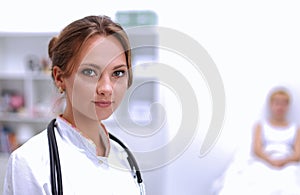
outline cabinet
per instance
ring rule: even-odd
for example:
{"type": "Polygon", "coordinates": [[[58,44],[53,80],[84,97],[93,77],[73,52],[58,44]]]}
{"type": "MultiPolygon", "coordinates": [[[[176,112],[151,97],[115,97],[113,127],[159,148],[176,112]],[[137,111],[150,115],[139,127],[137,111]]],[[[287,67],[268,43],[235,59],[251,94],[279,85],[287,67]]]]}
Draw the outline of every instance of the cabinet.
{"type": "MultiPolygon", "coordinates": [[[[132,54],[132,61],[133,81],[132,85],[128,90],[121,104],[111,117],[103,122],[111,133],[118,135],[119,138],[129,145],[132,151],[139,151],[143,150],[148,151],[165,141],[166,133],[163,128],[165,127],[165,119],[162,98],[160,92],[160,82],[155,74],[154,67],[158,66],[159,50],[159,37],[155,27],[143,28],[144,27],[139,28],[137,23],[133,22],[126,23],[126,21],[138,21],[138,19],[133,19],[144,15],[144,12],[139,12],[132,11],[128,12],[121,12],[117,13],[117,21],[123,26],[125,26],[125,30],[128,35],[130,42],[132,54]]],[[[142,160],[139,159],[141,166],[144,166],[142,160]]],[[[145,168],[147,166],[145,161],[145,168]]]]}
{"type": "MultiPolygon", "coordinates": [[[[8,133],[15,136],[17,144],[22,144],[29,138],[45,128],[50,119],[59,111],[61,106],[55,107],[56,102],[59,98],[59,94],[54,86],[49,69],[49,60],[47,60],[47,56],[48,42],[55,33],[0,33],[0,120],[0,137],[2,145],[8,133]]],[[[2,146],[0,150],[5,151],[2,146]]]]}

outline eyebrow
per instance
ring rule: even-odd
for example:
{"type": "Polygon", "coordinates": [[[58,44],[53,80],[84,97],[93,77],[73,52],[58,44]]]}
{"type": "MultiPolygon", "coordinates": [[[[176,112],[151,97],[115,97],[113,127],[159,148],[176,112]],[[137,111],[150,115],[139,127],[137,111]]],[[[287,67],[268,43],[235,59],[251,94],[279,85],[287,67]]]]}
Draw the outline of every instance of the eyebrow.
{"type": "MultiPolygon", "coordinates": [[[[80,65],[89,66],[90,66],[96,69],[101,70],[101,67],[95,64],[89,63],[85,63],[80,65]]],[[[127,65],[123,64],[119,64],[121,65],[117,65],[113,67],[113,70],[115,70],[125,66],[127,69],[127,65]]]]}
{"type": "Polygon", "coordinates": [[[96,69],[100,70],[101,68],[101,67],[95,64],[89,63],[85,63],[80,65],[89,66],[90,66],[96,69]]]}
{"type": "Polygon", "coordinates": [[[114,67],[113,66],[113,70],[116,70],[117,69],[125,66],[127,69],[127,65],[123,64],[119,65],[118,65],[114,67]]]}

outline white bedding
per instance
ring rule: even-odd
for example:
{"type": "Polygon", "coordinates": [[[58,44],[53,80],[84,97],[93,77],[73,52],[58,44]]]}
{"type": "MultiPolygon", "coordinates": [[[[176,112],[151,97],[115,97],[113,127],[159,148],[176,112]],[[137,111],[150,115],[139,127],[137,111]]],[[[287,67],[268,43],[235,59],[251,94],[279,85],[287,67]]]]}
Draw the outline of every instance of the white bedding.
{"type": "Polygon", "coordinates": [[[241,155],[237,154],[233,160],[229,165],[227,169],[222,176],[215,181],[213,188],[213,194],[218,195],[300,195],[300,164],[296,163],[290,164],[285,167],[280,169],[268,166],[263,162],[252,156],[249,151],[248,155],[241,155]]]}

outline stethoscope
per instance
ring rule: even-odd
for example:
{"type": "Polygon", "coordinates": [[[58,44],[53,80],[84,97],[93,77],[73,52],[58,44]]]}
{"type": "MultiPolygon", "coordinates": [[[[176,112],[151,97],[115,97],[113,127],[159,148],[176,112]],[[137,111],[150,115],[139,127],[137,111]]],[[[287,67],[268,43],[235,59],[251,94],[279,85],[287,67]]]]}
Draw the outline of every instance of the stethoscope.
{"type": "MultiPolygon", "coordinates": [[[[62,195],[63,193],[62,178],[60,162],[58,149],[54,130],[55,124],[56,119],[53,119],[49,124],[47,128],[47,132],[49,145],[50,163],[51,185],[52,195],[62,195]]],[[[133,174],[134,179],[136,179],[138,184],[140,188],[140,195],[145,195],[145,191],[143,182],[138,164],[131,151],[117,138],[113,135],[109,133],[109,138],[117,143],[124,149],[128,156],[127,159],[133,174]]]]}

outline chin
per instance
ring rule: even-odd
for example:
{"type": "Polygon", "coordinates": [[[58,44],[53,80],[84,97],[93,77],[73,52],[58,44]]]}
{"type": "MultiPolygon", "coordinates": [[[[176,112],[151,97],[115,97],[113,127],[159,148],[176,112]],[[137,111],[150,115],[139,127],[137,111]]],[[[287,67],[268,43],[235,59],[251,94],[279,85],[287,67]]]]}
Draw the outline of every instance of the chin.
{"type": "Polygon", "coordinates": [[[98,120],[101,120],[99,121],[104,120],[105,120],[109,118],[111,115],[112,114],[102,114],[104,113],[100,114],[97,116],[98,120]]]}
{"type": "Polygon", "coordinates": [[[101,120],[105,120],[109,118],[109,116],[105,117],[99,118],[101,120]]]}

